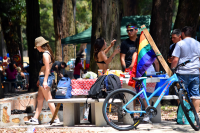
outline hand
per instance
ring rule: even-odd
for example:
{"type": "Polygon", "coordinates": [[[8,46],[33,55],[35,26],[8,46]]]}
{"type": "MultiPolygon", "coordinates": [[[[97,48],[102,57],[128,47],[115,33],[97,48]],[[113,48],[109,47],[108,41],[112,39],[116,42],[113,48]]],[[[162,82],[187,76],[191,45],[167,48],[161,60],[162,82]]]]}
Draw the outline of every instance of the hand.
{"type": "Polygon", "coordinates": [[[116,41],[115,38],[111,43],[111,47],[113,47],[116,41]]]}
{"type": "Polygon", "coordinates": [[[64,75],[60,73],[59,76],[60,77],[62,78],[63,76],[64,75]]]}
{"type": "Polygon", "coordinates": [[[43,87],[45,91],[48,87],[47,82],[43,82],[43,87]]]}
{"type": "Polygon", "coordinates": [[[170,57],[167,59],[168,63],[172,63],[173,57],[170,57]]]}
{"type": "Polygon", "coordinates": [[[120,47],[119,46],[115,49],[114,53],[116,54],[120,53],[120,47]]]}
{"type": "Polygon", "coordinates": [[[39,79],[36,84],[37,86],[38,88],[39,86],[39,79]]]}

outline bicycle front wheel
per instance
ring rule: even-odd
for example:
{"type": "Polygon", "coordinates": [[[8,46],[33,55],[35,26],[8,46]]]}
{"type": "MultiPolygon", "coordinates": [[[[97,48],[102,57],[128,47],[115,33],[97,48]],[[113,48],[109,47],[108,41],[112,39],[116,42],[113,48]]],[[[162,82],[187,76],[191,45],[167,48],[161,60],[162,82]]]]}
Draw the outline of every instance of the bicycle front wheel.
{"type": "Polygon", "coordinates": [[[199,129],[199,118],[197,114],[193,104],[190,98],[189,98],[186,90],[180,90],[178,93],[179,98],[181,105],[181,106],[186,117],[192,128],[196,131],[200,130],[199,129]]]}
{"type": "Polygon", "coordinates": [[[137,127],[139,125],[143,118],[144,114],[140,112],[138,111],[144,111],[145,109],[144,104],[142,100],[139,96],[132,101],[130,101],[136,94],[136,93],[128,89],[122,89],[124,88],[114,91],[107,96],[103,104],[103,110],[102,108],[103,115],[107,123],[112,127],[118,130],[123,131],[130,130],[137,127]],[[128,112],[131,111],[137,111],[139,112],[136,113],[128,112]],[[123,105],[124,107],[127,103],[126,109],[123,109],[123,105]],[[128,103],[129,102],[131,103],[128,103]]]}

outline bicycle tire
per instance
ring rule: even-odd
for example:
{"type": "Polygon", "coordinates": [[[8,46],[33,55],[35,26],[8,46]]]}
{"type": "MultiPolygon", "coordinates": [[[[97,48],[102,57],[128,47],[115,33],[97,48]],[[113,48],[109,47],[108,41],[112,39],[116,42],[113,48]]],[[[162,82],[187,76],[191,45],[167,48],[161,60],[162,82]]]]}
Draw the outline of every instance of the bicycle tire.
{"type": "MultiPolygon", "coordinates": [[[[114,128],[121,131],[125,131],[130,130],[137,127],[143,119],[144,115],[144,113],[135,113],[131,114],[127,112],[128,111],[122,109],[122,106],[124,104],[126,104],[129,100],[129,99],[134,97],[137,93],[134,92],[128,89],[120,88],[122,89],[119,89],[110,93],[106,98],[103,104],[103,106],[102,110],[104,118],[109,125],[114,128]],[[120,103],[119,101],[120,99],[120,103]]],[[[138,111],[145,110],[144,104],[140,96],[138,96],[134,101],[136,102],[129,102],[131,103],[127,105],[127,109],[131,111],[136,110],[138,111]]]]}
{"type": "Polygon", "coordinates": [[[189,98],[186,90],[179,90],[178,94],[181,105],[181,106],[186,117],[192,128],[196,131],[200,130],[199,129],[199,118],[197,114],[193,104],[190,98],[189,98]],[[185,100],[188,104],[189,102],[190,107],[187,107],[185,106],[183,101],[185,100]],[[190,115],[194,115],[195,120],[196,121],[192,122],[192,117],[190,117],[190,115]]]}

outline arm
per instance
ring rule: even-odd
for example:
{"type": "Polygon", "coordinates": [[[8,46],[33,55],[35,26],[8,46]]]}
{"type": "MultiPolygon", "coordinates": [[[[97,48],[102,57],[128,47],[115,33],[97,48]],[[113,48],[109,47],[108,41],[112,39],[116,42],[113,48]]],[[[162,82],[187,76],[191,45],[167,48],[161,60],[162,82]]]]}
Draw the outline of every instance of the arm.
{"type": "Polygon", "coordinates": [[[155,71],[158,72],[160,71],[160,67],[159,63],[157,59],[156,58],[154,62],[155,66],[155,71]]]}
{"type": "Polygon", "coordinates": [[[171,68],[175,68],[177,66],[179,59],[178,57],[174,57],[171,64],[171,68]]]}
{"type": "Polygon", "coordinates": [[[24,79],[25,77],[25,76],[23,72],[21,72],[21,75],[24,79]]]}
{"type": "Polygon", "coordinates": [[[120,51],[119,45],[116,50],[115,48],[115,50],[112,55],[108,58],[107,57],[103,51],[102,50],[99,54],[101,55],[99,55],[102,60],[103,58],[103,61],[107,64],[109,64],[111,62],[115,55],[119,53],[120,51]]]}
{"type": "Polygon", "coordinates": [[[104,50],[105,54],[107,54],[111,47],[113,47],[115,42],[117,41],[115,40],[112,41],[110,46],[104,50]]]}
{"type": "Polygon", "coordinates": [[[122,71],[124,71],[126,67],[125,60],[125,58],[126,54],[120,53],[120,62],[121,60],[122,71]]]}
{"type": "Polygon", "coordinates": [[[48,53],[43,53],[43,62],[45,66],[45,69],[44,76],[45,74],[43,84],[43,88],[46,90],[48,86],[47,83],[48,78],[50,70],[49,62],[50,64],[49,60],[50,56],[48,53]]]}
{"type": "Polygon", "coordinates": [[[132,62],[130,66],[129,67],[132,71],[133,64],[134,66],[135,60],[137,63],[137,52],[134,52],[132,58],[132,62]]]}

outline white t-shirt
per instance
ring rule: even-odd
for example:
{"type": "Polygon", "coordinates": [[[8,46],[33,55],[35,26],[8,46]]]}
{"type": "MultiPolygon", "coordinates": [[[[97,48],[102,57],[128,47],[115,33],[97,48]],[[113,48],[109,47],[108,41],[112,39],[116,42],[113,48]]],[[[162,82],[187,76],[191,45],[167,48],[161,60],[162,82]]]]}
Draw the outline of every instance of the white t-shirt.
{"type": "Polygon", "coordinates": [[[189,38],[185,38],[185,39],[180,41],[177,43],[175,48],[172,54],[172,56],[178,57],[179,59],[178,64],[180,64],[188,60],[192,60],[184,66],[181,66],[178,68],[177,73],[182,74],[199,74],[199,65],[200,49],[200,43],[194,39],[190,37],[189,38]]]}
{"type": "Polygon", "coordinates": [[[151,64],[151,65],[147,70],[147,75],[155,74],[155,70],[153,64],[151,64]]]}

